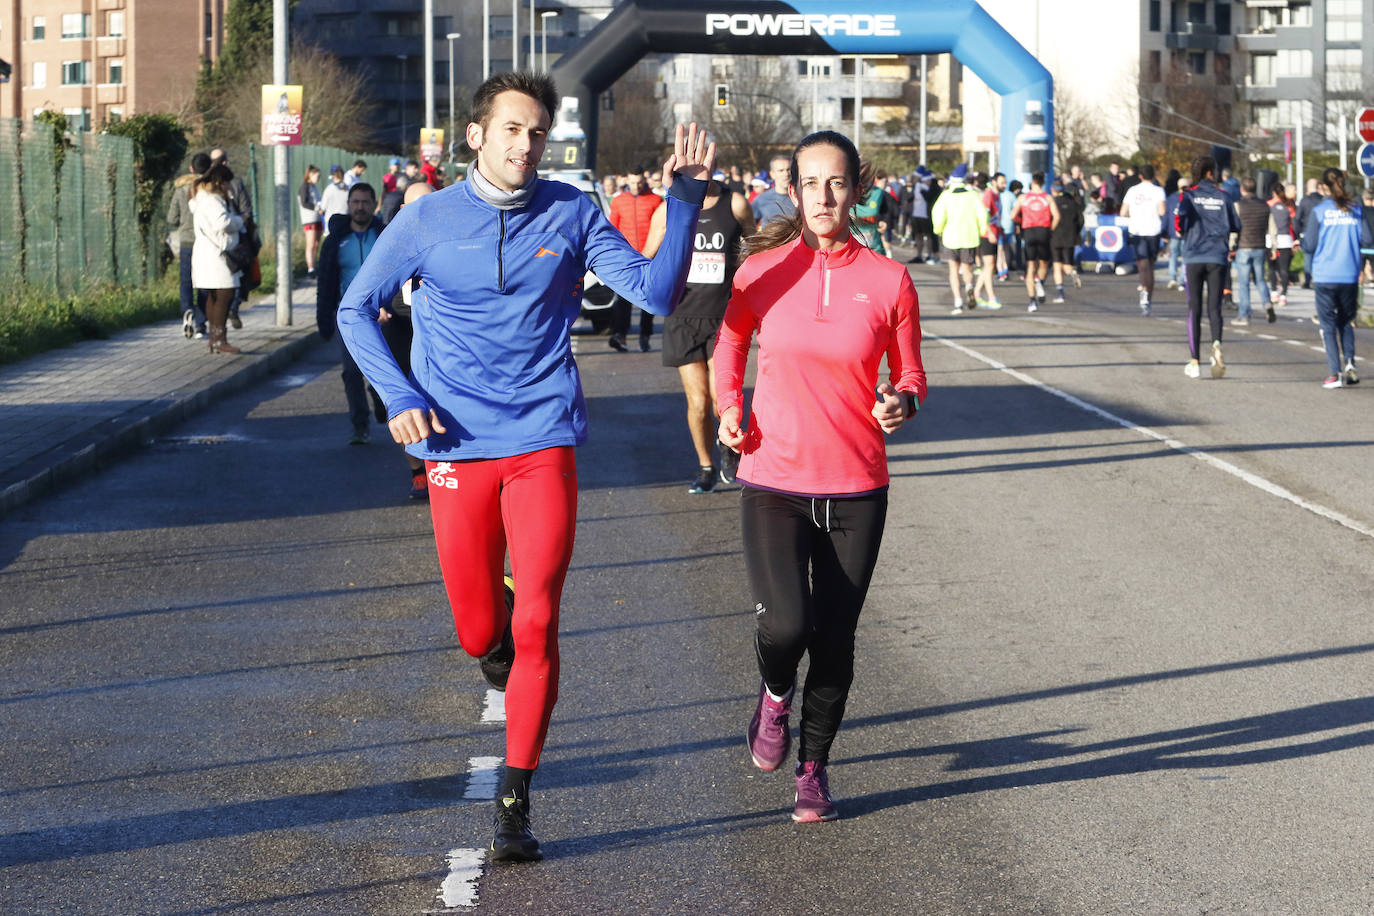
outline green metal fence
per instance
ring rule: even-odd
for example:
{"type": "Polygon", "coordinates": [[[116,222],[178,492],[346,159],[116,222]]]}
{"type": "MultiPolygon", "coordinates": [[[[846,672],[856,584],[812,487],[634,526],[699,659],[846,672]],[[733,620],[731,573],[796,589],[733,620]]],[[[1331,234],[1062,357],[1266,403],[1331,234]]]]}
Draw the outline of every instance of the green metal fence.
{"type": "MultiPolygon", "coordinates": [[[[293,232],[300,229],[299,209],[295,202],[307,165],[316,165],[322,172],[318,187],[322,192],[328,183],[330,166],[339,165],[348,170],[359,158],[368,164],[363,179],[377,191],[379,199],[382,193],[382,176],[386,173],[390,155],[384,154],[348,152],[334,147],[305,144],[289,148],[289,182],[291,226],[293,232]]],[[[250,144],[244,147],[226,148],[230,167],[244,182],[253,200],[257,222],[267,248],[272,247],[268,237],[274,225],[273,148],[250,144]]]]}
{"type": "Polygon", "coordinates": [[[145,264],[136,213],[133,140],[79,131],[70,134],[59,170],[51,128],[13,119],[0,119],[0,275],[23,278],[32,286],[67,295],[93,282],[112,282],[132,286],[156,275],[156,258],[145,264]]]}

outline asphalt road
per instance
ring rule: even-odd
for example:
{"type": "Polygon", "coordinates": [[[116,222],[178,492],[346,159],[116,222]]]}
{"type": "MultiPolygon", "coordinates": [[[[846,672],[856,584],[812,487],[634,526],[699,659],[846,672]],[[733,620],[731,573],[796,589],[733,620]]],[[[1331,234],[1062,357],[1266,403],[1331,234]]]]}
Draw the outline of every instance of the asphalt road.
{"type": "Polygon", "coordinates": [[[826,825],[793,825],[791,775],[754,772],[742,741],[757,685],[734,490],[694,498],[685,491],[693,470],[676,378],[653,354],[612,354],[600,339],[579,340],[593,439],[580,453],[580,527],[562,615],[562,691],[535,791],[535,826],[548,858],[540,865],[463,871],[461,850],[486,846],[490,807],[472,770],[504,750],[500,724],[484,723],[486,685],[453,638],[423,506],[405,502],[405,463],[391,446],[350,447],[338,375],[324,349],[124,461],[10,517],[0,535],[0,913],[28,914],[415,914],[463,901],[486,913],[1346,914],[1374,911],[1369,801],[1374,795],[1374,622],[1374,439],[1369,420],[1374,384],[1327,392],[1315,326],[1292,320],[1227,336],[1227,378],[1186,380],[1181,299],[1163,293],[1151,319],[1137,316],[1131,279],[1099,278],[1033,317],[1013,308],[950,318],[940,272],[918,267],[932,393],[917,420],[891,439],[892,497],[885,544],[859,634],[857,680],[830,770],[843,819],[826,825]]]}

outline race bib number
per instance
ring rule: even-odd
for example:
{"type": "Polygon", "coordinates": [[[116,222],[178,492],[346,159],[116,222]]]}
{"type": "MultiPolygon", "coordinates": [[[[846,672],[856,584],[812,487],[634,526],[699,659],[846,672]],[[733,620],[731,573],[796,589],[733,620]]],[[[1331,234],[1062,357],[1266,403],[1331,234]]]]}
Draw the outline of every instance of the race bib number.
{"type": "Polygon", "coordinates": [[[705,252],[695,251],[693,255],[687,279],[687,283],[702,284],[721,284],[725,283],[726,267],[726,261],[724,252],[705,252]]]}

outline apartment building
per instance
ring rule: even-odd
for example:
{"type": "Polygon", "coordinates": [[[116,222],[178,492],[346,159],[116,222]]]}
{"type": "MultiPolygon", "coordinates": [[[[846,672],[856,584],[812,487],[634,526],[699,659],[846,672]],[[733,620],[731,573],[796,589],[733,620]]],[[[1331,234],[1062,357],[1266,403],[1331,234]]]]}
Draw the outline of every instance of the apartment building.
{"type": "Polygon", "coordinates": [[[1263,0],[1249,0],[1243,6],[1242,28],[1235,41],[1246,62],[1241,93],[1251,135],[1258,137],[1269,136],[1303,122],[1306,144],[1333,147],[1339,143],[1337,132],[1342,114],[1353,132],[1354,115],[1374,101],[1374,4],[1371,0],[1263,0]]]}
{"type": "Polygon", "coordinates": [[[0,86],[0,117],[29,119],[47,108],[65,113],[72,127],[89,130],[140,112],[188,112],[203,55],[217,60],[222,45],[224,11],[229,0],[0,0],[0,57],[12,63],[11,82],[0,86]]]}
{"type": "Polygon", "coordinates": [[[439,126],[447,124],[451,49],[457,109],[465,112],[472,91],[483,79],[483,29],[484,9],[490,23],[487,50],[490,72],[530,67],[532,53],[535,70],[552,64],[610,13],[614,5],[606,0],[569,0],[559,3],[489,0],[477,4],[463,0],[434,0],[433,72],[424,74],[424,26],[421,0],[301,0],[293,10],[292,25],[294,35],[337,56],[344,67],[369,75],[372,95],[380,104],[376,132],[381,142],[397,146],[411,145],[424,117],[425,79],[432,83],[439,126]],[[448,34],[461,36],[449,42],[448,34]]]}

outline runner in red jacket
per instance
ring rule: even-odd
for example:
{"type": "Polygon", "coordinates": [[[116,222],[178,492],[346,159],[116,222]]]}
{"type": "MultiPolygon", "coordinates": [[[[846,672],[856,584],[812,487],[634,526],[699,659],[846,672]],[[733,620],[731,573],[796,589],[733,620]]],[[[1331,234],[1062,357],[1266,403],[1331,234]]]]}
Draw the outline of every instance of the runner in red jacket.
{"type": "Polygon", "coordinates": [[[903,265],[878,255],[850,236],[848,215],[858,193],[860,162],[852,142],[836,132],[824,131],[805,137],[792,156],[790,197],[799,211],[791,220],[775,219],[747,242],[748,258],[738,270],[714,354],[721,441],[741,451],[742,522],[745,557],[756,608],[756,653],[762,678],[758,704],[747,735],[755,766],[772,771],[787,758],[791,740],[788,724],[798,663],[807,652],[811,661],[803,695],[794,820],[805,823],[837,818],[825,769],[853,677],[854,636],[884,531],[888,478],[884,440],[916,412],[926,392],[916,291],[903,265]],[[747,434],[741,418],[745,364],[753,337],[759,342],[758,369],[747,434]],[[879,383],[879,369],[885,356],[889,374],[879,383]]]}
{"type": "MultiPolygon", "coordinates": [[[[663,198],[650,190],[648,182],[640,169],[628,176],[628,192],[617,195],[611,200],[610,221],[626,238],[637,251],[643,252],[650,233],[651,218],[663,203],[663,198]]],[[[626,342],[631,322],[632,305],[622,297],[618,297],[612,302],[609,346],[624,353],[628,348],[626,342]]],[[[640,325],[640,349],[645,352],[649,351],[654,322],[652,314],[641,310],[640,325]]]]}

